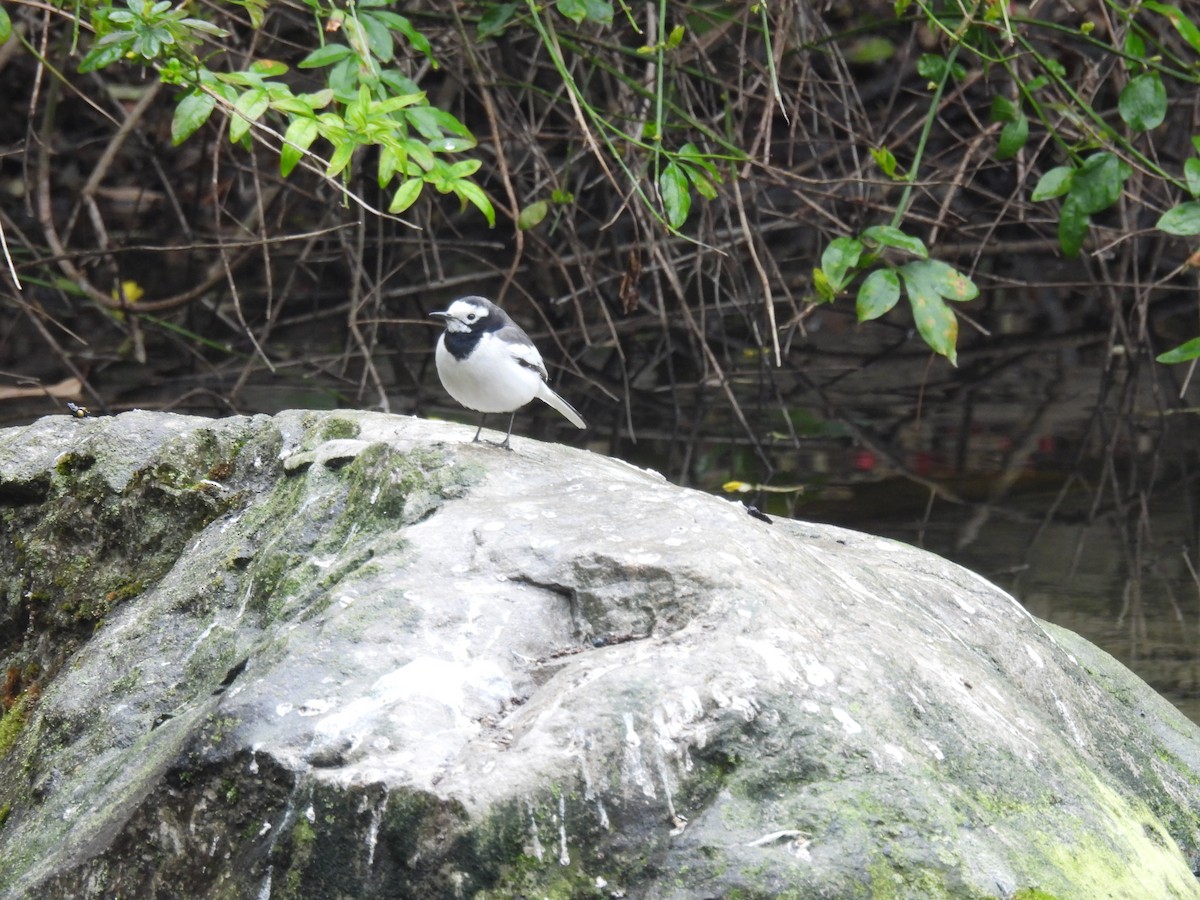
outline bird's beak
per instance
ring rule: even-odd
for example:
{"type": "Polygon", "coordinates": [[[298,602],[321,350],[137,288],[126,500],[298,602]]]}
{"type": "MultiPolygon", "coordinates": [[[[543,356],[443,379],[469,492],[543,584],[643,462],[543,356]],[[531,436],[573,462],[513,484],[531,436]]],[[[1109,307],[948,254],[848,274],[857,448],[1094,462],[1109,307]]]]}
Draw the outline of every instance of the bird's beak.
{"type": "Polygon", "coordinates": [[[448,312],[444,311],[437,311],[426,314],[430,318],[437,319],[444,322],[446,320],[450,317],[448,312]]]}

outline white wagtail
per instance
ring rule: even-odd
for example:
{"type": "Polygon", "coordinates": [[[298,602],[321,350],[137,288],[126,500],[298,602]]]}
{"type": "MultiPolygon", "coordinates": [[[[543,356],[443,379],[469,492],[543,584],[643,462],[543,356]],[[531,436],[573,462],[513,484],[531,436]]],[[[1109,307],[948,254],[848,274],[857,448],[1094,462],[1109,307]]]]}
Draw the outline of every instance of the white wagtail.
{"type": "Polygon", "coordinates": [[[579,429],[586,428],[586,423],[573,407],[547,385],[548,374],[540,354],[526,333],[499,307],[483,297],[469,296],[454,301],[445,311],[429,313],[431,317],[441,319],[445,327],[436,345],[436,365],[441,382],[449,394],[463,406],[483,414],[473,442],[478,442],[487,413],[512,413],[505,439],[499,446],[510,449],[509,442],[516,410],[537,397],[558,411],[579,429]]]}

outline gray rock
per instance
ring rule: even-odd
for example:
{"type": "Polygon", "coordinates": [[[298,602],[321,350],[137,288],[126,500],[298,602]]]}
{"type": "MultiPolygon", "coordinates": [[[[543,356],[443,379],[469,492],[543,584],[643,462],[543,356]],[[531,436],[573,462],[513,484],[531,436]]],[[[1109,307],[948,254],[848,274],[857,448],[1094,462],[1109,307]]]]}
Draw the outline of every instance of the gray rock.
{"type": "Polygon", "coordinates": [[[143,412],[87,421],[58,417],[0,432],[0,648],[9,674],[0,729],[0,894],[6,897],[657,897],[1196,897],[1200,847],[1200,732],[1133,675],[1080,638],[1034,620],[1011,598],[968,571],[904,545],[830,527],[754,519],[739,504],[670,485],[657,475],[593,454],[517,439],[514,453],[469,443],[469,428],[369,413],[294,413],[217,421],[143,412]]]}

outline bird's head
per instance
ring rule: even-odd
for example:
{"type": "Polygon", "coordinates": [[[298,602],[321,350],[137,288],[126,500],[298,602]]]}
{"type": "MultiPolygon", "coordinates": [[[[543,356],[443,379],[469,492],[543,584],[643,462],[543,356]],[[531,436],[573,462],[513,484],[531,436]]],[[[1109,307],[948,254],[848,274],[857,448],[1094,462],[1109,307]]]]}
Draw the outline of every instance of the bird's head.
{"type": "Polygon", "coordinates": [[[493,330],[502,326],[504,315],[501,310],[485,298],[472,296],[454,300],[446,310],[429,313],[430,318],[440,319],[448,332],[466,333],[493,330]]]}

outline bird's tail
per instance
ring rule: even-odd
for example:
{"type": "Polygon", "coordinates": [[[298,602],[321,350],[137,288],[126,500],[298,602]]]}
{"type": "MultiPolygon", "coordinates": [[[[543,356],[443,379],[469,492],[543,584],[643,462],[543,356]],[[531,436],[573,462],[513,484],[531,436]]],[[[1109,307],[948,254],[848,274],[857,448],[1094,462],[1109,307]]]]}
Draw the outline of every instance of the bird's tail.
{"type": "Polygon", "coordinates": [[[564,399],[543,382],[539,388],[538,397],[559,412],[579,429],[584,429],[588,426],[575,409],[564,399]]]}

